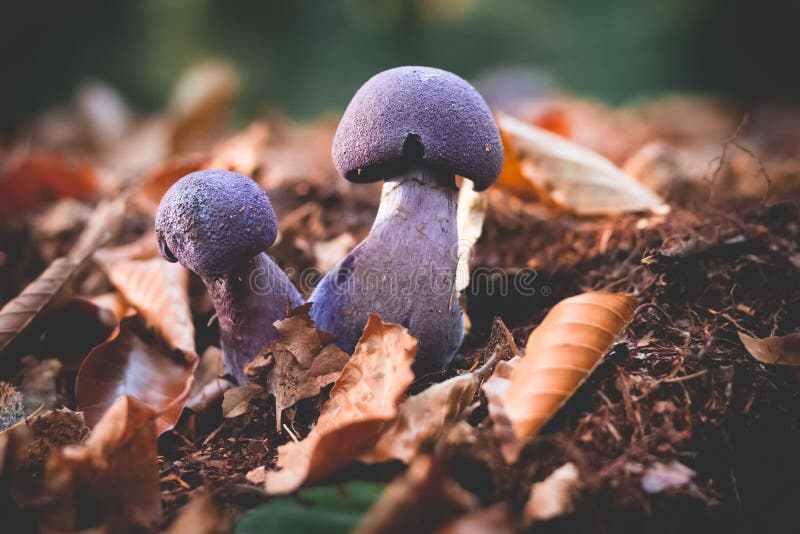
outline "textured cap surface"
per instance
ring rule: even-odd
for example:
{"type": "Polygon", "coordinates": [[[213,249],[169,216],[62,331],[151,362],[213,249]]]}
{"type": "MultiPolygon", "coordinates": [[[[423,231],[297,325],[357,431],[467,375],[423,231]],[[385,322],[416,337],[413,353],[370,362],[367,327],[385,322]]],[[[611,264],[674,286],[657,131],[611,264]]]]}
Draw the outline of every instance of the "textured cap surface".
{"type": "Polygon", "coordinates": [[[253,180],[240,174],[222,170],[205,170],[186,175],[173,185],[162,198],[156,215],[155,226],[162,255],[170,261],[178,261],[187,268],[202,276],[218,276],[232,272],[252,258],[272,245],[277,237],[277,226],[275,214],[266,194],[253,180]]]}
{"type": "Polygon", "coordinates": [[[497,127],[488,106],[478,92],[466,81],[450,72],[428,67],[398,67],[378,74],[366,82],[357,92],[348,106],[337,129],[332,150],[333,161],[340,174],[353,182],[367,182],[380,180],[395,172],[401,172],[409,157],[403,155],[406,142],[411,138],[425,163],[471,179],[477,191],[485,189],[495,181],[501,170],[503,161],[503,148],[497,127]]]}

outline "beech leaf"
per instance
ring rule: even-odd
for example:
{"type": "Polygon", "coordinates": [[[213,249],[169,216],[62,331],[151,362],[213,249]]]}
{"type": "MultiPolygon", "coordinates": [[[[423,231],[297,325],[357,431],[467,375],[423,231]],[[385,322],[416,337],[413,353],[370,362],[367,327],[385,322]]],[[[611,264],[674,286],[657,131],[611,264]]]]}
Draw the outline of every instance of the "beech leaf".
{"type": "Polygon", "coordinates": [[[738,336],[749,353],[757,360],[763,363],[771,365],[777,365],[800,366],[800,333],[794,333],[783,336],[774,336],[761,339],[749,336],[739,331],[738,336]]]}
{"type": "Polygon", "coordinates": [[[667,209],[659,196],[596,152],[548,131],[526,123],[507,114],[498,114],[497,121],[504,139],[508,144],[505,152],[510,155],[509,164],[518,168],[506,170],[502,182],[522,183],[527,180],[533,192],[546,195],[557,204],[578,214],[589,215],[651,210],[663,211],[667,209]],[[518,171],[522,180],[515,180],[508,175],[518,171]]]}
{"type": "Polygon", "coordinates": [[[198,360],[196,356],[168,350],[160,345],[146,342],[136,334],[136,316],[122,319],[116,336],[92,350],[81,366],[76,381],[75,392],[78,409],[84,412],[88,426],[94,427],[112,405],[123,395],[133,397],[156,413],[156,428],[159,434],[171,429],[177,421],[190,391],[193,376],[198,360]]]}
{"type": "MultiPolygon", "coordinates": [[[[368,322],[352,356],[345,366],[331,391],[329,400],[323,407],[316,425],[305,439],[279,447],[277,464],[280,470],[267,472],[265,476],[265,488],[268,494],[280,494],[292,492],[304,483],[324,478],[350,463],[366,450],[375,440],[381,427],[397,415],[397,406],[414,377],[411,367],[416,356],[417,342],[402,326],[384,323],[376,314],[370,314],[368,322]]],[[[260,474],[251,472],[252,476],[260,474]]]]}
{"type": "Polygon", "coordinates": [[[489,412],[495,424],[495,432],[506,460],[510,462],[515,460],[521,448],[553,415],[572,395],[591,373],[632,318],[636,302],[627,295],[617,293],[591,292],[568,298],[558,303],[531,334],[527,342],[525,357],[499,363],[492,378],[483,386],[489,401],[489,412]]]}
{"type": "Polygon", "coordinates": [[[310,302],[291,311],[285,319],[274,323],[278,333],[278,338],[271,347],[271,353],[274,360],[274,365],[267,381],[267,390],[276,398],[276,424],[279,431],[281,426],[281,414],[284,409],[290,407],[300,400],[318,395],[322,388],[336,380],[350,357],[336,346],[334,336],[315,329],[313,321],[309,316],[310,302]]]}

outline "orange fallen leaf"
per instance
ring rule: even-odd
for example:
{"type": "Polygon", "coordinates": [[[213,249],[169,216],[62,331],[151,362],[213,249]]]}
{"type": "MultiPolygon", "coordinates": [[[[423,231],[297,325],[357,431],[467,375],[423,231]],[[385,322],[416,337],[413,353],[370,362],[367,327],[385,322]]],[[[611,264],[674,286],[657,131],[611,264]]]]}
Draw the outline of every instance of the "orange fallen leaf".
{"type": "Polygon", "coordinates": [[[568,298],[558,303],[531,334],[527,343],[525,357],[498,364],[494,374],[483,387],[489,401],[489,412],[495,424],[495,433],[505,457],[510,462],[515,460],[521,448],[554,414],[572,395],[591,373],[632,318],[636,302],[627,295],[617,293],[591,292],[568,298]]]}
{"type": "Polygon", "coordinates": [[[265,488],[268,494],[280,494],[292,492],[306,482],[322,479],[353,461],[373,443],[383,425],[397,416],[397,406],[404,392],[413,380],[412,364],[416,354],[417,342],[406,329],[398,325],[383,323],[377,315],[371,314],[354,353],[343,369],[330,394],[330,398],[321,411],[317,424],[305,439],[278,447],[278,470],[263,473],[263,469],[248,474],[249,479],[265,476],[265,488]]]}
{"type": "Polygon", "coordinates": [[[794,333],[783,336],[774,336],[761,339],[749,336],[739,331],[738,336],[749,353],[757,360],[763,363],[773,365],[800,366],[800,333],[794,333]]]}
{"type": "Polygon", "coordinates": [[[84,412],[88,426],[94,427],[112,405],[122,396],[126,395],[134,398],[157,413],[156,428],[159,434],[171,429],[177,421],[190,391],[193,374],[199,359],[193,355],[186,355],[178,351],[170,351],[156,343],[147,343],[136,334],[136,316],[122,319],[116,336],[92,350],[81,366],[76,381],[76,399],[78,409],[84,412]]]}
{"type": "Polygon", "coordinates": [[[497,118],[499,128],[508,148],[506,152],[507,163],[506,176],[499,182],[514,190],[524,189],[520,176],[527,182],[527,189],[554,201],[559,205],[578,214],[589,215],[651,210],[663,210],[667,209],[659,196],[625,173],[603,156],[574,142],[505,114],[500,114],[497,118]]]}
{"type": "Polygon", "coordinates": [[[17,158],[12,156],[7,164],[3,166],[4,172],[0,173],[0,215],[6,216],[12,213],[21,213],[33,208],[43,202],[64,198],[86,198],[95,193],[98,186],[98,180],[94,168],[86,163],[74,160],[60,153],[36,152],[17,158]]]}
{"type": "Polygon", "coordinates": [[[188,273],[180,264],[167,262],[159,257],[146,257],[146,259],[134,259],[141,255],[147,256],[151,253],[144,241],[156,243],[155,235],[147,234],[143,238],[132,244],[115,249],[106,249],[96,252],[95,257],[113,284],[130,304],[140,312],[149,326],[153,328],[172,348],[176,348],[187,354],[195,354],[194,329],[188,295],[188,273]]]}

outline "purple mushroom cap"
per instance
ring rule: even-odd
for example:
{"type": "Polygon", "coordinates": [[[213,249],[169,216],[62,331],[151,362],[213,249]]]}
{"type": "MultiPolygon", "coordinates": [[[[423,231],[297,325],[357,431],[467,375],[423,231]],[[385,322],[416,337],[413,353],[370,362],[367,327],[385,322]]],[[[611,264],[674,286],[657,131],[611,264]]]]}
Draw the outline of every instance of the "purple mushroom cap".
{"type": "Polygon", "coordinates": [[[478,192],[487,188],[498,178],[503,162],[503,147],[497,127],[490,110],[483,98],[470,84],[458,76],[446,71],[428,67],[406,66],[388,70],[375,75],[358,90],[345,111],[335,135],[332,151],[334,164],[341,175],[353,182],[373,182],[404,171],[411,160],[419,159],[435,168],[470,179],[478,192]]]}
{"type": "Polygon", "coordinates": [[[161,253],[164,258],[173,262],[178,261],[187,268],[204,277],[222,276],[239,268],[274,243],[277,235],[276,216],[265,192],[251,179],[243,175],[223,170],[203,170],[186,175],[173,185],[163,197],[156,214],[155,227],[161,253]]]}

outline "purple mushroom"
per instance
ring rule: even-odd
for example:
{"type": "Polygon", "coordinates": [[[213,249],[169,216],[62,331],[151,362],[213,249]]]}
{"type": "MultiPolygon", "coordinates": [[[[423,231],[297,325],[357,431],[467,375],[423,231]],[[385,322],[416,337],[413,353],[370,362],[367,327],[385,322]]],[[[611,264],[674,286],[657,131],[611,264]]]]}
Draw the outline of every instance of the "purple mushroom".
{"type": "Polygon", "coordinates": [[[415,370],[419,373],[443,369],[458,349],[464,336],[463,316],[454,286],[458,254],[455,174],[471,179],[476,190],[484,190],[498,178],[503,162],[503,146],[489,107],[475,89],[461,78],[443,70],[424,67],[401,67],[382,72],[366,82],[353,97],[337,129],[331,153],[338,172],[352,182],[384,181],[380,207],[369,235],[320,281],[310,300],[314,302],[310,313],[319,329],[336,334],[338,346],[351,354],[371,312],[379,314],[383,320],[404,325],[419,341],[415,370]]]}
{"type": "Polygon", "coordinates": [[[171,262],[177,262],[199,275],[210,292],[219,321],[226,371],[240,384],[246,383],[243,367],[265,347],[271,345],[277,335],[273,322],[284,318],[288,307],[302,304],[302,298],[287,276],[264,252],[274,243],[277,235],[276,217],[267,195],[256,183],[246,176],[223,170],[205,170],[186,175],[173,185],[162,198],[156,215],[155,226],[161,256],[171,262]]]}

